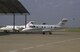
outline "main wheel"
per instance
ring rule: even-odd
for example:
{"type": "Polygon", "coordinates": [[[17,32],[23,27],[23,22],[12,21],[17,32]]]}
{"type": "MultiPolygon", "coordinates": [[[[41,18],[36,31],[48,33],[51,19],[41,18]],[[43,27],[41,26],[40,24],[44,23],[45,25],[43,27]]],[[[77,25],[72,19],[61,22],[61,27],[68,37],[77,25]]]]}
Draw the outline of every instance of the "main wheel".
{"type": "Polygon", "coordinates": [[[9,33],[9,31],[5,30],[4,31],[4,32],[9,33]]]}
{"type": "Polygon", "coordinates": [[[19,30],[15,30],[14,32],[19,32],[19,30]]]}
{"type": "Polygon", "coordinates": [[[43,35],[45,35],[45,32],[43,32],[43,35]]]}
{"type": "Polygon", "coordinates": [[[52,33],[53,32],[49,32],[50,36],[52,33]]]}

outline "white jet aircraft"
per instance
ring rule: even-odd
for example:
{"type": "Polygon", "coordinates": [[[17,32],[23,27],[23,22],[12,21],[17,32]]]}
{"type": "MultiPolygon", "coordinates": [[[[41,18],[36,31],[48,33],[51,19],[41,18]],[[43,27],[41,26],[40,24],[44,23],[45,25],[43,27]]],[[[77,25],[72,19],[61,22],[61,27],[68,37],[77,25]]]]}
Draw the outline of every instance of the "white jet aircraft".
{"type": "Polygon", "coordinates": [[[22,29],[22,32],[42,32],[44,35],[47,31],[49,34],[52,34],[52,31],[57,29],[61,29],[65,24],[68,20],[66,19],[68,18],[63,18],[58,24],[54,25],[48,25],[44,24],[46,25],[38,24],[40,25],[34,24],[34,21],[30,21],[27,25],[27,28],[22,29]]]}
{"type": "MultiPolygon", "coordinates": [[[[8,25],[5,27],[0,28],[1,31],[8,32],[13,31],[13,26],[8,25]]],[[[14,31],[17,32],[18,32],[25,28],[24,24],[23,26],[15,26],[15,27],[14,31]]]]}

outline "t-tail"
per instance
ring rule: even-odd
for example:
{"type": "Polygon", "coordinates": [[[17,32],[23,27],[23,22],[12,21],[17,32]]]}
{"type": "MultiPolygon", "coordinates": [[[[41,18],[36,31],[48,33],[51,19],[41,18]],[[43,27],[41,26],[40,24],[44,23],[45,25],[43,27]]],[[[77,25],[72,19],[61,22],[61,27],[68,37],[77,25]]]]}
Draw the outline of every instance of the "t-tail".
{"type": "Polygon", "coordinates": [[[62,27],[63,26],[65,25],[68,20],[67,18],[63,18],[57,25],[62,27]]]}

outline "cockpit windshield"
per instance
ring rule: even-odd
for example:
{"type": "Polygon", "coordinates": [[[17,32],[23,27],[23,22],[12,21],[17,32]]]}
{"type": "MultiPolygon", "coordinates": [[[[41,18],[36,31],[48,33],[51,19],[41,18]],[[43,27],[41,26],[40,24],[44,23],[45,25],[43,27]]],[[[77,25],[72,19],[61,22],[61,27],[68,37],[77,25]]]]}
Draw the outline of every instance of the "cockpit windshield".
{"type": "Polygon", "coordinates": [[[31,28],[35,28],[35,26],[30,26],[31,28]]]}

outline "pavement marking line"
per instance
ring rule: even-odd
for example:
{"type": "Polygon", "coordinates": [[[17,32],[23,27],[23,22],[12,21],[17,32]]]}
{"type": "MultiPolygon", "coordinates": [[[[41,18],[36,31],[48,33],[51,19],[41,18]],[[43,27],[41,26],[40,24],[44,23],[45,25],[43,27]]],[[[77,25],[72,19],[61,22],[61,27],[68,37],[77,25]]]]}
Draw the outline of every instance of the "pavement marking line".
{"type": "Polygon", "coordinates": [[[44,45],[36,45],[36,47],[42,47],[46,45],[44,45]]]}
{"type": "Polygon", "coordinates": [[[48,43],[41,45],[43,44],[39,45],[35,45],[34,47],[29,47],[21,49],[23,50],[27,50],[35,48],[43,47],[44,46],[51,45],[55,43],[61,43],[74,40],[80,39],[80,38],[74,38],[76,39],[65,40],[56,42],[48,43]]]}
{"type": "Polygon", "coordinates": [[[53,42],[53,44],[56,43],[60,43],[69,41],[76,40],[80,39],[80,38],[74,38],[76,39],[65,40],[57,42],[53,42]]]}
{"type": "Polygon", "coordinates": [[[75,38],[77,39],[66,40],[69,41],[76,40],[80,39],[80,38],[75,38]]]}
{"type": "Polygon", "coordinates": [[[24,50],[28,50],[36,47],[28,47],[26,48],[21,49],[24,50]]]}
{"type": "Polygon", "coordinates": [[[53,43],[46,43],[48,44],[44,44],[47,45],[51,45],[53,43]]]}
{"type": "MultiPolygon", "coordinates": [[[[38,45],[32,46],[34,47],[29,47],[21,49],[22,50],[24,51],[25,50],[29,50],[35,48],[37,48],[45,46],[51,45],[55,43],[61,43],[69,41],[77,40],[80,39],[80,38],[77,38],[73,39],[66,40],[55,42],[49,43],[38,45]]],[[[17,52],[21,50],[12,50],[13,51],[8,51],[11,52],[17,52]]]]}
{"type": "Polygon", "coordinates": [[[13,51],[8,51],[11,52],[18,52],[18,50],[11,50],[13,51]]]}
{"type": "Polygon", "coordinates": [[[80,39],[80,38],[74,38],[76,39],[65,40],[57,42],[50,43],[44,44],[47,45],[51,45],[55,43],[61,43],[74,40],[80,39]]]}

